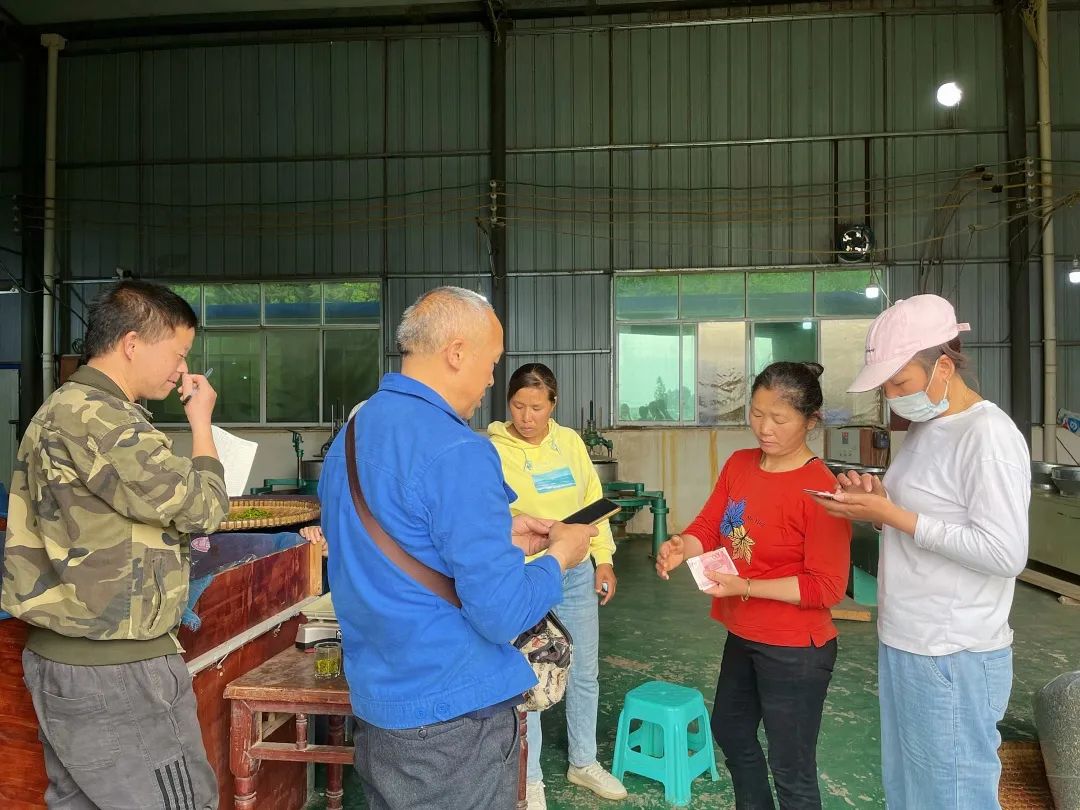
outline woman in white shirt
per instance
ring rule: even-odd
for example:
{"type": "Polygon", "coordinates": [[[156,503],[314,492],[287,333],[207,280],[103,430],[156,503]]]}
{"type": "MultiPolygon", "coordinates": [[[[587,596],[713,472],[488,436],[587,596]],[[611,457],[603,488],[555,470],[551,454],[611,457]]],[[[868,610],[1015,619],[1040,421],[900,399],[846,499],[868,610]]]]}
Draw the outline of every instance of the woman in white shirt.
{"type": "Polygon", "coordinates": [[[883,779],[887,806],[893,810],[975,810],[998,808],[999,744],[997,725],[1004,715],[1012,687],[1012,631],[1008,623],[1016,577],[1027,563],[1030,457],[1026,439],[1002,410],[973,391],[960,376],[967,364],[957,336],[970,326],[957,323],[952,304],[936,295],[920,295],[896,303],[875,320],[866,339],[866,363],[849,390],[855,393],[881,387],[892,412],[913,422],[883,481],[871,475],[841,474],[835,500],[818,499],[831,514],[881,526],[882,534],[878,579],[879,690],[883,779]]]}

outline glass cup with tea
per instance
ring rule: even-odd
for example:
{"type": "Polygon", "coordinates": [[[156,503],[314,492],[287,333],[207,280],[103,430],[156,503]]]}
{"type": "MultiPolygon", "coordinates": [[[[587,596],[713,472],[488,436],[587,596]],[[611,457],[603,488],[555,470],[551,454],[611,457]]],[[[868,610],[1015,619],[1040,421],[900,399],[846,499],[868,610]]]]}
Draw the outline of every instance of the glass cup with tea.
{"type": "Polygon", "coordinates": [[[341,675],[342,658],[341,643],[336,641],[327,641],[317,643],[314,648],[314,662],[316,678],[321,680],[335,678],[341,675]]]}

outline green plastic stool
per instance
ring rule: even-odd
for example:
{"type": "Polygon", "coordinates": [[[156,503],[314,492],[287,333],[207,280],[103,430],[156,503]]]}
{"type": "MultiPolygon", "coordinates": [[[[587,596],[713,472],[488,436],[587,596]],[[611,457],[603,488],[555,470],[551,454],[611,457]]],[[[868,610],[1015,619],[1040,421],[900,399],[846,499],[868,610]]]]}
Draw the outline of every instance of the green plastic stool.
{"type": "Polygon", "coordinates": [[[868,606],[877,606],[877,582],[876,578],[859,567],[852,565],[853,598],[858,604],[868,606]]]}
{"type": "Polygon", "coordinates": [[[719,779],[710,732],[709,716],[702,695],[697,690],[661,681],[652,681],[639,686],[627,693],[619,720],[612,773],[621,780],[626,772],[635,773],[665,784],[665,800],[676,805],[687,805],[691,797],[691,785],[694,779],[708,771],[715,782],[719,779]],[[631,731],[633,721],[639,721],[641,725],[631,731]]]}

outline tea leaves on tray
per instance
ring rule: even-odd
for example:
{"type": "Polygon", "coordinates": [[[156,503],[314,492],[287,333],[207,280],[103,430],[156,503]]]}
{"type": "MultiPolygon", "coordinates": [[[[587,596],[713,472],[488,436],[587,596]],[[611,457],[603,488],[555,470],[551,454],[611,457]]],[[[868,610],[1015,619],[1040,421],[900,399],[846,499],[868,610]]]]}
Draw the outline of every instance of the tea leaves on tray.
{"type": "Polygon", "coordinates": [[[273,513],[267,510],[256,507],[250,507],[242,509],[229,511],[228,521],[237,521],[263,519],[272,517],[273,513]]]}

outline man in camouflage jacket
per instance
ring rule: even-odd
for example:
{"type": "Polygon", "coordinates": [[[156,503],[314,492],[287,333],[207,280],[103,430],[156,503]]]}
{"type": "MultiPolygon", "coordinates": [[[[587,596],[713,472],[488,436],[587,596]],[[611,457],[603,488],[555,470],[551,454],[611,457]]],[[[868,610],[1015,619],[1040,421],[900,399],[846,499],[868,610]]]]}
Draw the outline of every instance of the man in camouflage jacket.
{"type": "Polygon", "coordinates": [[[210,427],[216,394],[204,377],[188,373],[186,361],[198,321],[190,306],[168,288],[127,280],[107,291],[92,307],[85,340],[87,362],[41,406],[21,441],[12,480],[0,607],[31,625],[22,663],[39,722],[49,783],[45,798],[50,808],[120,810],[214,810],[218,803],[217,782],[203,749],[191,681],[174,635],[187,601],[190,562],[188,534],[213,532],[227,515],[228,498],[210,427]],[[173,453],[170,438],[153,426],[139,399],[161,400],[180,390],[193,439],[192,459],[173,453]]]}

